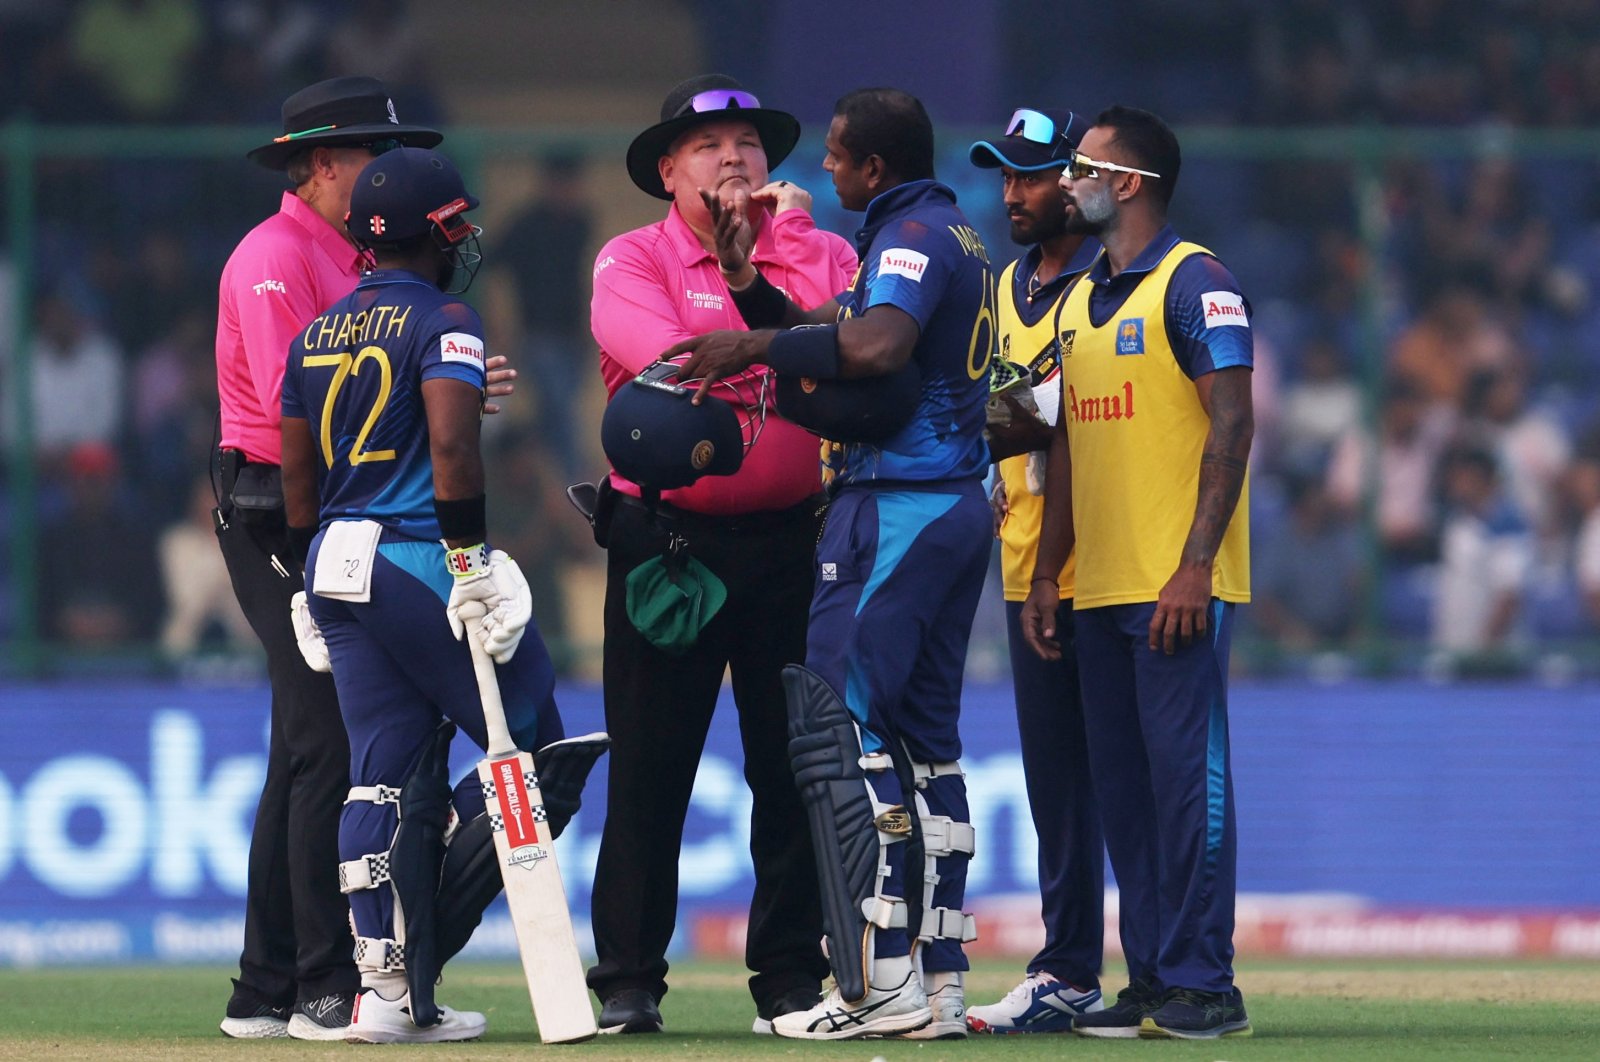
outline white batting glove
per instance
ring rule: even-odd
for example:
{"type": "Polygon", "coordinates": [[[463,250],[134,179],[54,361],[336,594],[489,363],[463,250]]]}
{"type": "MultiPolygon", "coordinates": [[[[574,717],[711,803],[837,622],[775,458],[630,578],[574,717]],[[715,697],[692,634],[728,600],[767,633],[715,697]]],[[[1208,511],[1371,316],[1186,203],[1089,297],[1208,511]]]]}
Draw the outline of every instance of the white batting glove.
{"type": "Polygon", "coordinates": [[[299,650],[308,667],[315,672],[331,673],[331,660],[324,638],[309,611],[307,593],[303,590],[295,593],[291,601],[291,620],[299,650]]]}
{"type": "Polygon", "coordinates": [[[484,544],[460,549],[446,549],[446,564],[454,579],[446,610],[453,634],[459,640],[463,638],[468,623],[459,616],[460,607],[471,600],[484,604],[486,613],[476,625],[476,634],[496,663],[504,664],[511,659],[531,618],[531,591],[517,563],[501,550],[488,551],[484,544]]]}

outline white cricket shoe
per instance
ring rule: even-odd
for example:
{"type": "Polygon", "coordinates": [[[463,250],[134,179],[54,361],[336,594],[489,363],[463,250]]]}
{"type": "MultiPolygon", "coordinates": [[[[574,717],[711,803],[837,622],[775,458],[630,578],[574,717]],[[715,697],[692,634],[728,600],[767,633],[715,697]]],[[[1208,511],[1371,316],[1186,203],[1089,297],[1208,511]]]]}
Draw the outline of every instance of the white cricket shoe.
{"type": "Polygon", "coordinates": [[[916,1040],[961,1039],[968,1035],[967,1012],[964,1002],[963,975],[961,971],[934,971],[923,974],[924,989],[931,1012],[931,1021],[920,1028],[898,1034],[899,1038],[916,1040]]]}
{"type": "Polygon", "coordinates": [[[894,1035],[920,1028],[931,1020],[932,1014],[924,989],[915,971],[910,971],[898,986],[886,989],[869,984],[866,996],[852,1005],[844,1001],[837,987],[830,990],[820,1003],[809,1010],[780,1015],[772,1020],[773,1032],[780,1037],[829,1040],[894,1035]]]}
{"type": "Polygon", "coordinates": [[[486,1030],[486,1019],[482,1013],[459,1011],[440,1005],[441,1021],[433,1026],[419,1028],[411,1019],[408,992],[394,1000],[386,1000],[374,989],[366,989],[356,997],[353,1014],[344,1039],[350,1043],[426,1043],[464,1041],[479,1038],[486,1030]]]}
{"type": "Polygon", "coordinates": [[[1044,971],[1035,971],[997,1003],[970,1008],[966,1021],[973,1032],[1002,1034],[1023,1033],[1063,1033],[1072,1031],[1078,1016],[1102,1010],[1104,1005],[1100,989],[1080,990],[1044,971]]]}

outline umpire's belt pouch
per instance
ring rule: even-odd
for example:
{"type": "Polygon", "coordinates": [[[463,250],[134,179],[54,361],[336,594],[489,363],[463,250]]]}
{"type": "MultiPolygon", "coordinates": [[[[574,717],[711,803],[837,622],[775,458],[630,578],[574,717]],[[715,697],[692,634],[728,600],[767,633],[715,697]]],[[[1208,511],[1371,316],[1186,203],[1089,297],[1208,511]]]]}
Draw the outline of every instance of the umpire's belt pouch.
{"type": "Polygon", "coordinates": [[[230,493],[230,499],[234,513],[242,522],[249,524],[273,524],[282,522],[284,505],[280,466],[252,463],[242,465],[238,468],[230,493]]]}
{"type": "Polygon", "coordinates": [[[718,576],[691,555],[684,554],[677,558],[655,557],[644,562],[630,572],[626,580],[626,611],[631,623],[647,641],[669,655],[680,655],[695,645],[701,631],[714,617],[725,602],[728,591],[718,576]]]}
{"type": "Polygon", "coordinates": [[[618,493],[612,485],[609,475],[604,475],[598,482],[594,510],[591,516],[591,523],[595,542],[602,548],[608,548],[610,531],[618,499],[618,493]]]}
{"type": "Polygon", "coordinates": [[[373,562],[382,525],[372,520],[339,520],[333,522],[321,533],[311,590],[320,596],[343,601],[362,603],[370,601],[373,562]]]}
{"type": "Polygon", "coordinates": [[[617,494],[610,482],[610,478],[607,474],[594,484],[583,482],[570,485],[566,490],[568,499],[590,525],[595,542],[603,549],[609,546],[609,534],[616,503],[617,494]]]}

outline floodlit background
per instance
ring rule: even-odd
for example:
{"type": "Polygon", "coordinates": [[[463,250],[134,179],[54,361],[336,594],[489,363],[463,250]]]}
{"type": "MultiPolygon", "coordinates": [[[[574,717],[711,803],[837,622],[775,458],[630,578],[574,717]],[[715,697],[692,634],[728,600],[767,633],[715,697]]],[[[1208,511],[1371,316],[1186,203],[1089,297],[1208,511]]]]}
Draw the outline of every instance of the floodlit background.
{"type": "MultiPolygon", "coordinates": [[[[495,541],[522,562],[578,724],[599,727],[598,663],[603,557],[561,495],[566,483],[598,477],[601,388],[587,318],[590,267],[603,241],[664,212],[626,180],[621,153],[681,77],[718,69],[802,120],[806,138],[777,174],[812,189],[820,224],[850,234],[819,162],[833,99],[863,84],[895,84],[925,99],[939,134],[939,167],[1000,265],[1011,258],[996,174],[969,166],[967,144],[999,133],[1015,106],[1069,107],[1090,118],[1113,101],[1155,109],[1177,128],[1185,155],[1172,222],[1231,266],[1253,304],[1257,356],[1252,530],[1255,595],[1235,644],[1234,734],[1241,826],[1241,949],[1600,954],[1600,797],[1595,780],[1600,684],[1600,8],[1584,0],[1133,0],[1112,4],[655,0],[417,3],[382,0],[0,0],[0,442],[0,964],[114,958],[228,958],[237,953],[244,842],[264,762],[265,690],[258,653],[234,606],[210,527],[216,285],[222,263],[243,232],[275,210],[283,182],[242,155],[279,132],[281,99],[320,77],[363,72],[386,80],[402,120],[436,125],[481,199],[487,264],[471,294],[499,351],[521,369],[518,394],[485,429],[495,541]]],[[[990,946],[1025,951],[1037,925],[996,575],[974,631],[966,724],[981,837],[973,887],[990,946]]],[[[727,948],[749,889],[737,740],[722,714],[701,776],[685,859],[684,947],[727,948]]],[[[598,780],[565,868],[581,913],[603,804],[598,780]]]]}

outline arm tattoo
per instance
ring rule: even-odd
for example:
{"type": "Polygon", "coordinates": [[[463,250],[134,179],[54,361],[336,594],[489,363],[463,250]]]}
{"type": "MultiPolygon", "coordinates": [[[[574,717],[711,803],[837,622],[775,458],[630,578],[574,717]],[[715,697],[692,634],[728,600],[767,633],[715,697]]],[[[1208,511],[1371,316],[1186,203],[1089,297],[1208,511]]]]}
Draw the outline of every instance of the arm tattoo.
{"type": "Polygon", "coordinates": [[[1251,375],[1248,370],[1234,371],[1223,370],[1214,374],[1210,394],[1210,428],[1201,459],[1196,510],[1180,563],[1208,566],[1213,562],[1242,491],[1253,433],[1253,413],[1251,399],[1251,375]]]}
{"type": "Polygon", "coordinates": [[[1203,453],[1201,461],[1202,467],[1209,464],[1213,464],[1219,466],[1224,470],[1242,474],[1247,467],[1247,462],[1232,457],[1224,453],[1207,452],[1203,453]]]}

